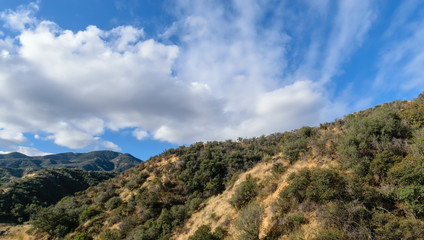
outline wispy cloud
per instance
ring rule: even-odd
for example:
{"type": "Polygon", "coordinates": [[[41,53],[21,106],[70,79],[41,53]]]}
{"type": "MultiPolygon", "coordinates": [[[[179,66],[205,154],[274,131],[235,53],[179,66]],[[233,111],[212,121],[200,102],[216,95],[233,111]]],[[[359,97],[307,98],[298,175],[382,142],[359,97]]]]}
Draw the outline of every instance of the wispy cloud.
{"type": "Polygon", "coordinates": [[[415,90],[417,93],[424,88],[424,25],[424,19],[415,17],[421,14],[424,8],[424,4],[420,1],[403,1],[395,14],[393,20],[385,34],[385,40],[388,42],[381,52],[380,58],[378,64],[378,72],[374,84],[374,88],[383,89],[389,91],[396,89],[401,89],[405,91],[415,90]]]}

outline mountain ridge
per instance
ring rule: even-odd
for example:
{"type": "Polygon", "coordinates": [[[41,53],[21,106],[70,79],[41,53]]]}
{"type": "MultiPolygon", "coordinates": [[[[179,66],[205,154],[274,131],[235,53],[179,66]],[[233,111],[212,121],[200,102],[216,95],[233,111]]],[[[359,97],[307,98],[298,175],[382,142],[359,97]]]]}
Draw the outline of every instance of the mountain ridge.
{"type": "Polygon", "coordinates": [[[0,154],[0,168],[11,169],[29,169],[36,170],[52,168],[76,168],[88,171],[109,171],[122,172],[140,163],[140,160],[127,153],[120,153],[108,150],[102,151],[94,151],[86,153],[75,153],[71,152],[45,155],[43,156],[29,156],[17,152],[5,154],[0,154]]]}

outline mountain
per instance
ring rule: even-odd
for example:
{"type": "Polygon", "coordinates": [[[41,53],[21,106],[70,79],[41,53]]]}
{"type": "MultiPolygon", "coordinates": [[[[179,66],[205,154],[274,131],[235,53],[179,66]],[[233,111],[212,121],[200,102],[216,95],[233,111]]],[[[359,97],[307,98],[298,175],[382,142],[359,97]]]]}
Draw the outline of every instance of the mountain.
{"type": "Polygon", "coordinates": [[[37,156],[31,157],[17,152],[5,154],[0,154],[0,183],[8,182],[12,177],[21,177],[36,170],[55,168],[74,168],[89,171],[109,171],[122,172],[140,163],[142,161],[128,154],[125,154],[112,151],[94,151],[87,153],[62,153],[43,156],[37,156]]]}
{"type": "Polygon", "coordinates": [[[355,113],[330,123],[324,123],[317,127],[303,127],[294,131],[235,141],[197,143],[168,150],[117,176],[77,194],[63,199],[55,205],[39,210],[32,218],[31,222],[34,227],[33,236],[49,238],[86,239],[290,239],[424,239],[424,93],[412,101],[396,101],[355,113]]]}

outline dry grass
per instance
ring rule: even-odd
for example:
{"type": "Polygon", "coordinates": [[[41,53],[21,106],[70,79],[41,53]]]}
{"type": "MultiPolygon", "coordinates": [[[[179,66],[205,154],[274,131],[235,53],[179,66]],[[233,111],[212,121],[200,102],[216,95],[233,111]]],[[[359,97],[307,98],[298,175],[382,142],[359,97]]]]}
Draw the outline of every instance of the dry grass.
{"type": "Polygon", "coordinates": [[[48,240],[47,236],[40,234],[36,234],[32,235],[27,233],[31,228],[32,226],[28,224],[20,225],[13,225],[1,224],[0,227],[0,239],[3,240],[48,240]]]}
{"type": "MultiPolygon", "coordinates": [[[[262,223],[260,237],[265,237],[271,227],[272,219],[275,215],[272,211],[271,206],[277,199],[280,191],[287,185],[286,179],[292,173],[304,168],[324,167],[324,168],[337,164],[329,158],[323,158],[317,159],[316,156],[310,156],[301,160],[290,166],[287,160],[283,159],[281,154],[273,157],[271,161],[261,162],[248,171],[240,175],[232,187],[227,189],[222,194],[209,198],[202,208],[190,217],[182,228],[177,229],[171,239],[176,240],[183,240],[194,234],[197,229],[202,225],[209,225],[213,231],[216,227],[221,226],[227,229],[230,235],[227,239],[232,239],[237,236],[237,232],[234,228],[232,223],[238,216],[238,211],[228,203],[237,188],[246,178],[249,173],[253,178],[258,178],[260,183],[265,190],[268,184],[276,184],[276,191],[263,192],[258,196],[256,200],[264,205],[265,215],[262,223]],[[272,174],[272,165],[279,162],[289,167],[281,176],[277,177],[272,174]]],[[[319,224],[316,220],[316,212],[311,212],[304,216],[310,221],[299,230],[299,234],[306,239],[312,237],[318,228],[319,224]]]]}

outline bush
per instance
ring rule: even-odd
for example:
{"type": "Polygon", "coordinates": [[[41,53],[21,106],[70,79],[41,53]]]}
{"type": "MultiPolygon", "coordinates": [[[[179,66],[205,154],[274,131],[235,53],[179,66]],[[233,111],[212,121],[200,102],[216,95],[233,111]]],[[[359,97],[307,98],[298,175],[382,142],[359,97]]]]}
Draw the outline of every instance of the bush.
{"type": "Polygon", "coordinates": [[[372,223],[374,230],[375,235],[375,239],[380,240],[386,240],[409,239],[424,239],[424,225],[421,221],[414,219],[409,219],[402,217],[398,217],[390,213],[378,213],[374,214],[372,219],[372,223]]]}
{"type": "Polygon", "coordinates": [[[370,164],[370,171],[372,175],[374,183],[380,183],[387,178],[387,174],[388,172],[394,165],[402,160],[402,156],[400,156],[395,155],[387,150],[377,154],[370,164]]]}
{"type": "Polygon", "coordinates": [[[312,238],[312,240],[342,240],[346,239],[344,232],[336,228],[332,228],[328,229],[320,230],[320,231],[317,235],[312,238]]]}
{"type": "Polygon", "coordinates": [[[362,169],[358,172],[362,177],[368,174],[367,170],[369,166],[369,163],[377,153],[386,150],[393,152],[396,154],[405,154],[407,150],[406,148],[406,144],[400,140],[410,138],[411,134],[411,130],[405,125],[402,122],[397,111],[391,105],[383,105],[365,113],[360,113],[349,115],[346,119],[346,135],[342,140],[338,149],[339,151],[346,161],[348,167],[353,167],[358,164],[362,165],[362,169]]]}
{"type": "Polygon", "coordinates": [[[122,233],[117,229],[106,229],[104,232],[99,235],[99,240],[119,240],[123,239],[122,233]]]}
{"type": "Polygon", "coordinates": [[[85,222],[97,215],[98,215],[103,212],[99,207],[95,206],[91,206],[84,209],[80,216],[80,220],[81,222],[85,222]]]}
{"type": "Polygon", "coordinates": [[[230,200],[230,204],[237,209],[240,209],[247,205],[254,197],[256,197],[258,190],[257,181],[258,180],[254,178],[249,174],[248,174],[245,181],[241,183],[239,187],[235,190],[235,192],[231,198],[230,200]]]}
{"type": "Polygon", "coordinates": [[[84,231],[83,233],[79,233],[71,239],[74,240],[92,240],[93,238],[86,233],[84,231]]]}
{"type": "Polygon", "coordinates": [[[423,103],[416,100],[415,101],[408,103],[408,105],[401,113],[402,118],[407,120],[409,124],[415,128],[419,128],[424,126],[424,103],[423,103]]]}
{"type": "Polygon", "coordinates": [[[239,212],[239,216],[235,222],[235,227],[239,232],[238,238],[244,240],[259,240],[260,229],[262,222],[264,214],[264,208],[256,202],[252,202],[239,212]]]}
{"type": "MultiPolygon", "coordinates": [[[[327,204],[323,207],[319,213],[318,218],[323,224],[325,229],[330,230],[338,229],[342,232],[344,237],[340,239],[371,239],[372,234],[372,230],[370,228],[370,224],[372,213],[363,205],[355,201],[347,203],[337,202],[331,202],[327,204]]],[[[332,232],[331,230],[331,234],[340,232],[338,231],[332,232]]],[[[322,237],[317,239],[326,239],[322,237]]]]}
{"type": "Polygon", "coordinates": [[[274,218],[274,220],[272,226],[264,240],[268,240],[279,239],[280,236],[291,233],[293,231],[300,228],[301,225],[307,223],[307,219],[305,218],[303,214],[292,214],[285,217],[278,217],[274,218]]]}
{"type": "Polygon", "coordinates": [[[405,158],[401,162],[397,164],[389,171],[388,175],[392,183],[394,183],[396,187],[395,191],[398,199],[406,204],[406,209],[412,212],[416,217],[420,218],[424,218],[424,202],[421,200],[424,199],[424,158],[416,159],[410,156],[405,158]]]}
{"type": "Polygon", "coordinates": [[[105,208],[109,210],[111,210],[116,208],[122,203],[122,199],[121,201],[120,197],[114,197],[110,199],[105,203],[105,208]]]}
{"type": "Polygon", "coordinates": [[[78,225],[78,221],[74,218],[66,213],[64,209],[51,207],[49,208],[45,208],[40,210],[37,214],[32,221],[33,226],[54,237],[61,238],[65,237],[65,235],[74,230],[78,225]]]}
{"type": "Polygon", "coordinates": [[[189,240],[218,240],[222,239],[227,235],[227,231],[219,227],[216,229],[214,233],[211,232],[211,228],[210,227],[206,225],[203,225],[199,227],[193,235],[189,237],[189,240]]]}
{"type": "Polygon", "coordinates": [[[288,178],[289,185],[287,186],[281,191],[277,200],[277,204],[280,208],[281,212],[286,212],[290,209],[297,206],[300,203],[306,200],[310,200],[319,203],[324,203],[338,199],[343,199],[345,196],[345,181],[338,173],[330,169],[322,169],[318,168],[310,170],[305,167],[296,173],[292,173],[288,178]]]}

